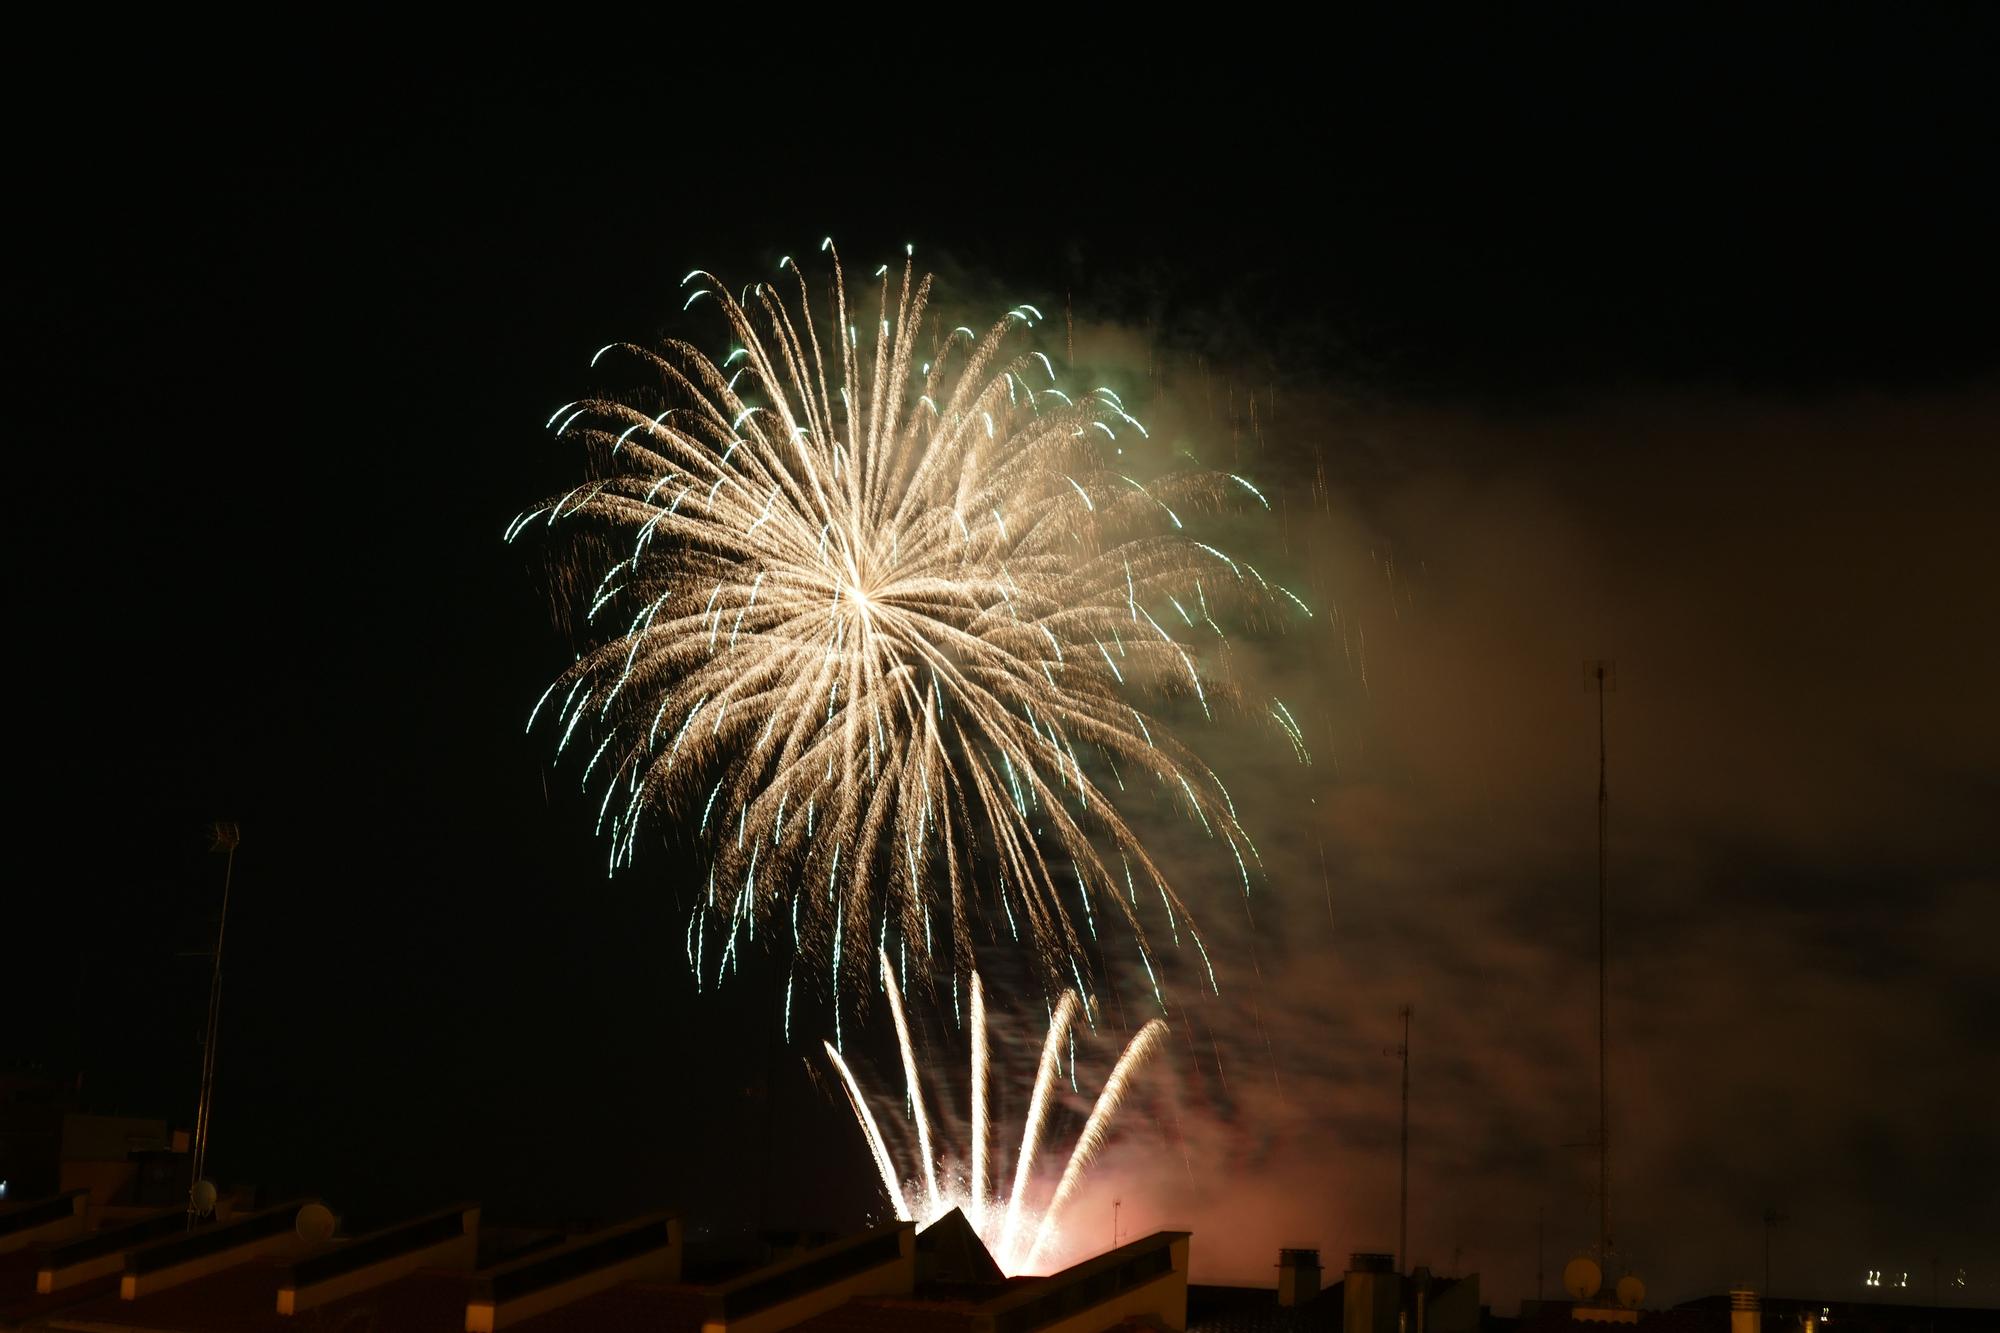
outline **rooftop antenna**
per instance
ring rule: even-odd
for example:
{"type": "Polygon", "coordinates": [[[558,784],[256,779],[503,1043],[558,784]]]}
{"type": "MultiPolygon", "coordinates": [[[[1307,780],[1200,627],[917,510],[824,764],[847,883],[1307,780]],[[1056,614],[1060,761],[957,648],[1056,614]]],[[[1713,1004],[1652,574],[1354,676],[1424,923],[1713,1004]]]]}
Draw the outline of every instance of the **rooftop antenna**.
{"type": "Polygon", "coordinates": [[[1599,1159],[1599,1256],[1608,1265],[1613,1245],[1610,1200],[1607,1064],[1607,1011],[1608,913],[1608,799],[1605,694],[1616,688],[1615,662],[1598,659],[1588,665],[1597,691],[1599,710],[1598,860],[1598,1083],[1599,1121],[1597,1139],[1599,1159]]]}
{"type": "Polygon", "coordinates": [[[1397,1258],[1397,1271],[1402,1272],[1407,1262],[1408,1156],[1409,1134],[1409,1082],[1410,1024],[1414,1009],[1406,1003],[1398,1010],[1403,1026],[1402,1043],[1392,1052],[1401,1059],[1401,1118],[1400,1141],[1399,1230],[1397,1258]]]}
{"type": "Polygon", "coordinates": [[[1773,1229],[1790,1219],[1779,1211],[1775,1207],[1767,1206],[1762,1217],[1764,1232],[1764,1278],[1763,1293],[1768,1297],[1773,1291],[1771,1283],[1771,1250],[1773,1229]]]}
{"type": "Polygon", "coordinates": [[[235,852],[240,842],[240,829],[234,821],[218,820],[211,827],[211,852],[226,853],[224,889],[212,961],[212,969],[197,1108],[191,1146],[192,1155],[187,1216],[188,1228],[192,1230],[196,1217],[214,1206],[214,1186],[203,1189],[209,1136],[219,1020],[223,950],[235,852]]]}
{"type": "Polygon", "coordinates": [[[1545,1273],[1544,1256],[1544,1209],[1538,1207],[1537,1215],[1536,1280],[1536,1298],[1538,1302],[1544,1299],[1544,1277],[1545,1273]]]}

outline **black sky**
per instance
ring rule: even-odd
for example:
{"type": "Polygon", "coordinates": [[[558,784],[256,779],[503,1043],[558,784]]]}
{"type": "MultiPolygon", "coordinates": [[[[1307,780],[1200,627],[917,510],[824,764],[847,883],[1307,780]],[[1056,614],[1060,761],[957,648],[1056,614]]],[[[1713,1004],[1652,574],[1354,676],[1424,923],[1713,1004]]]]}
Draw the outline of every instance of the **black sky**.
{"type": "MultiPolygon", "coordinates": [[[[973,300],[1003,288],[1228,376],[1357,441],[1327,443],[1368,522],[1429,540],[1508,513],[1482,479],[1548,482],[1558,515],[1597,498],[1685,538],[1647,498],[1761,477],[1727,523],[1754,569],[1760,517],[1789,532],[1788,469],[1817,474],[1825,422],[1866,415],[1834,481],[1790,493],[1920,541],[1931,505],[1971,523],[1988,495],[1999,266],[1991,9],[1878,7],[1695,21],[1670,10],[1548,13],[1521,26],[1429,18],[1288,35],[1248,22],[1180,51],[1141,50],[1116,33],[998,41],[991,57],[934,59],[916,30],[883,35],[870,56],[807,67],[737,31],[649,44],[611,33],[519,65],[342,41],[315,60],[51,56],[13,82],[13,656],[18,873],[8,894],[5,1058],[83,1073],[90,1106],[186,1117],[205,980],[197,959],[217,880],[199,833],[218,814],[243,821],[215,1151],[225,1174],[319,1190],[369,1216],[470,1194],[524,1216],[598,1213],[672,1197],[723,1226],[858,1216],[868,1184],[833,1110],[775,1044],[772,986],[696,998],[678,965],[672,876],[606,881],[567,779],[548,783],[520,719],[567,652],[530,565],[498,538],[522,504],[568,485],[576,465],[537,430],[605,340],[672,326],[686,269],[756,273],[832,231],[851,255],[915,245],[973,300]],[[1926,464],[1877,492],[1901,451],[1926,464]],[[1679,421],[1641,445],[1634,422],[1679,421]]],[[[1787,815],[1746,815],[1760,903],[1796,892],[1862,934],[1883,877],[1993,887],[1995,843],[1961,832],[1867,848],[1864,873],[1759,844],[1787,815]]],[[[1986,596],[1903,651],[1967,664],[1990,661],[1992,555],[1957,532],[1947,592],[1986,596]]],[[[1932,768],[1946,807],[1993,794],[1992,700],[1964,698],[1970,747],[1932,768]]],[[[1887,668],[1850,719],[1830,708],[1822,727],[1922,749],[1880,693],[1924,676],[1887,668]]],[[[1953,1103],[1936,1114],[1994,1195],[1988,1109],[1953,1103]]],[[[1886,984],[1992,986],[1990,913],[1981,950],[1886,984]]],[[[1797,606],[1816,646],[1841,601],[1803,572],[1764,605],[1797,606]]],[[[1725,643],[1750,594],[1687,610],[1686,640],[1725,643]]],[[[1441,742],[1416,722],[1379,742],[1418,769],[1441,742]]],[[[1510,1101],[1498,1154],[1553,1131],[1510,1101]]],[[[1364,1126],[1347,1147],[1358,1175],[1381,1164],[1364,1126]]],[[[1556,545],[1520,547],[1527,571],[1561,567],[1556,545]]],[[[1398,997],[1361,978],[1355,993],[1387,1011],[1398,997]]],[[[1992,1068],[1991,1035],[1963,1058],[1992,1068]]]]}

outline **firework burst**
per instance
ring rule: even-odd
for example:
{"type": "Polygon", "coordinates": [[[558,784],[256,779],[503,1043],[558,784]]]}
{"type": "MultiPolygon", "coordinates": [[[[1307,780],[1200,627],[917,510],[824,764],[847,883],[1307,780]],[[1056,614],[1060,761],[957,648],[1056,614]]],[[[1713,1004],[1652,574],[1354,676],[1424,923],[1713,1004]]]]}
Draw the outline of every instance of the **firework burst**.
{"type": "Polygon", "coordinates": [[[1060,1071],[1065,1040],[1069,1039],[1080,1005],[1077,991],[1065,990],[1053,1008],[1025,1119],[1010,1192],[996,1195],[989,1179],[988,1058],[983,990],[977,973],[972,975],[971,1148],[969,1163],[940,1156],[932,1140],[916,1054],[902,1010],[900,988],[886,952],[880,956],[882,983],[894,1016],[905,1081],[905,1099],[915,1126],[920,1177],[903,1182],[878,1123],[850,1067],[832,1043],[823,1043],[826,1055],[838,1073],[897,1218],[929,1226],[954,1209],[961,1210],[1006,1274],[1032,1272],[1060,1236],[1060,1217],[1105,1140],[1130,1081],[1151,1057],[1167,1031],[1164,1020],[1149,1019],[1131,1039],[1110,1073],[1050,1195],[1039,1208],[1031,1199],[1031,1186],[1060,1071]]]}
{"type": "Polygon", "coordinates": [[[1021,305],[984,331],[946,327],[928,311],[930,278],[878,271],[876,309],[851,307],[837,256],[818,290],[788,257],[776,281],[731,291],[705,271],[688,275],[688,306],[718,312],[730,341],[719,361],[684,341],[610,344],[592,362],[630,387],[567,405],[549,420],[556,435],[586,446],[591,478],[512,522],[506,540],[539,530],[553,539],[585,651],[543,693],[528,722],[547,727],[594,804],[612,870],[631,863],[648,818],[661,814],[703,850],[706,893],[689,917],[685,953],[698,978],[719,979],[759,928],[788,935],[800,964],[830,980],[837,1033],[843,985],[863,997],[869,958],[888,945],[930,985],[971,973],[978,938],[1010,938],[1040,962],[1044,983],[1085,985],[1086,945],[1108,913],[1123,919],[1151,978],[1157,971],[1147,924],[1202,945],[1179,897],[1126,818],[1128,801],[1167,802],[1223,845],[1247,892],[1255,852],[1220,781],[1144,704],[1210,712],[1229,694],[1218,680],[1224,607],[1306,611],[1289,592],[1187,531],[1196,512],[1265,502],[1248,480],[1197,470],[1141,482],[1118,459],[1145,431],[1111,388],[1066,392],[1031,332],[1039,312],[1021,305]]]}

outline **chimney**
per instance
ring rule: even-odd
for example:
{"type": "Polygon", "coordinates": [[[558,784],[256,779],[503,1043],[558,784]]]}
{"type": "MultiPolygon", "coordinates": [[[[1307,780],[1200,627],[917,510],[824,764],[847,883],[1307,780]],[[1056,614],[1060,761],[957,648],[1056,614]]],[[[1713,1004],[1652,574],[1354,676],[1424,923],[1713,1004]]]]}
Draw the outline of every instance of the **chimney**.
{"type": "Polygon", "coordinates": [[[1758,1292],[1748,1287],[1737,1287],[1730,1290],[1730,1321],[1731,1333],[1761,1333],[1761,1302],[1758,1292]]]}
{"type": "Polygon", "coordinates": [[[1314,1249],[1287,1249],[1280,1249],[1278,1295],[1278,1302],[1281,1307],[1291,1307],[1304,1304],[1315,1298],[1320,1290],[1321,1274],[1318,1251],[1314,1249]]]}
{"type": "Polygon", "coordinates": [[[1380,1253],[1356,1253],[1351,1256],[1344,1283],[1343,1326],[1347,1333],[1397,1333],[1399,1323],[1407,1323],[1401,1310],[1402,1279],[1394,1270],[1394,1256],[1380,1253]]]}

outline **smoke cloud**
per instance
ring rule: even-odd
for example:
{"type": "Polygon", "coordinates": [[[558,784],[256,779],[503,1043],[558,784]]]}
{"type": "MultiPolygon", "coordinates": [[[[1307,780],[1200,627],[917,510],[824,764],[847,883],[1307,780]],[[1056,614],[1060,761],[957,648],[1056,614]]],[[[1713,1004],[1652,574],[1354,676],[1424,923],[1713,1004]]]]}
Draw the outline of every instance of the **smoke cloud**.
{"type": "MultiPolygon", "coordinates": [[[[1667,1301],[1762,1277],[1765,1210],[1776,1209],[1771,1279],[1776,1291],[1845,1291],[1868,1266],[1927,1270],[1931,1256],[1989,1282],[1996,1232],[1969,1182],[1997,1178],[2000,1149],[1982,1093],[1993,1008],[1999,713],[1984,696],[2000,664],[1982,494],[2000,407],[1991,390],[1781,403],[1706,391],[1608,396],[1509,415],[1344,397],[1190,359],[1163,362],[1132,329],[1075,332],[1077,362],[1143,381],[1155,440],[1256,480],[1274,504],[1262,531],[1237,533],[1269,574],[1305,591],[1315,617],[1238,650],[1242,717],[1190,736],[1229,782],[1264,859],[1247,901],[1222,853],[1179,825],[1157,830],[1200,914],[1223,993],[1205,996],[1185,953],[1171,989],[1175,1040],[1066,1223],[1081,1240],[1174,1225],[1194,1230],[1197,1279],[1270,1283],[1278,1246],[1318,1245],[1327,1261],[1397,1246],[1398,1007],[1413,1005],[1409,1257],[1438,1269],[1477,1272],[1498,1309],[1536,1291],[1538,1215],[1551,1296],[1563,1261],[1596,1240],[1596,705],[1585,663],[1616,660],[1609,698],[1612,1223],[1619,1254],[1667,1301]],[[1260,714],[1274,696],[1298,715],[1313,761],[1303,768],[1260,714]]],[[[1146,983],[1125,975],[1110,1003],[1136,1024],[1146,983]]]]}

